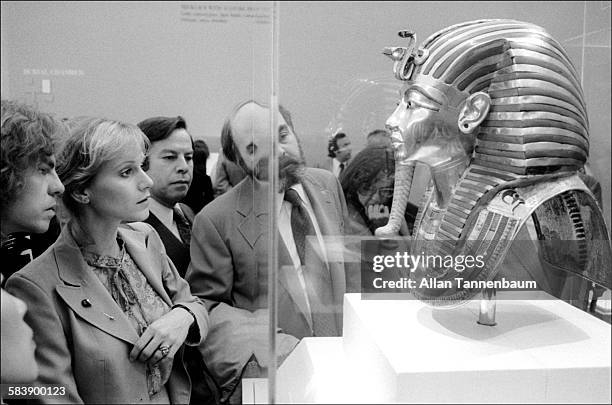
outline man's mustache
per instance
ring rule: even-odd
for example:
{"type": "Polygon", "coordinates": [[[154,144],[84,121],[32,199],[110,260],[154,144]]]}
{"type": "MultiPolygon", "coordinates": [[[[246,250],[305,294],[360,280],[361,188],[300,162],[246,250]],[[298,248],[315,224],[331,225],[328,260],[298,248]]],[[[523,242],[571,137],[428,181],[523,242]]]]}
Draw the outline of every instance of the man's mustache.
{"type": "MultiPolygon", "coordinates": [[[[299,169],[304,165],[304,161],[302,159],[289,154],[284,154],[279,157],[279,177],[282,179],[286,178],[288,173],[293,173],[299,169]]],[[[255,167],[254,174],[256,178],[262,179],[266,179],[269,177],[268,174],[269,158],[265,157],[260,160],[255,167]]]]}

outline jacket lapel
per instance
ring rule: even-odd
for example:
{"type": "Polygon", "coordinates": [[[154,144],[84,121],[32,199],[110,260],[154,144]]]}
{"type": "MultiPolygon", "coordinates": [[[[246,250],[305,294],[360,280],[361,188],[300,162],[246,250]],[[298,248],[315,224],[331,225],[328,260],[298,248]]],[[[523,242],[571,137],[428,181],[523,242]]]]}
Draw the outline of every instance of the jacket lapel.
{"type": "Polygon", "coordinates": [[[144,233],[135,231],[124,227],[120,227],[118,233],[125,242],[127,251],[130,255],[151,286],[168,305],[172,306],[172,302],[164,287],[162,278],[163,270],[160,262],[151,260],[151,253],[148,252],[144,233]]]}
{"type": "Polygon", "coordinates": [[[85,262],[80,251],[69,232],[68,227],[64,227],[56,245],[53,249],[60,279],[65,283],[56,285],[56,291],[65,302],[79,317],[101,330],[131,344],[135,343],[138,338],[136,330],[97,277],[85,262]]]}
{"type": "Polygon", "coordinates": [[[248,178],[238,186],[238,198],[236,210],[242,219],[238,224],[238,231],[253,250],[257,241],[263,234],[263,230],[266,226],[267,210],[266,204],[267,198],[267,187],[259,181],[254,180],[250,177],[246,177],[248,178]]]}

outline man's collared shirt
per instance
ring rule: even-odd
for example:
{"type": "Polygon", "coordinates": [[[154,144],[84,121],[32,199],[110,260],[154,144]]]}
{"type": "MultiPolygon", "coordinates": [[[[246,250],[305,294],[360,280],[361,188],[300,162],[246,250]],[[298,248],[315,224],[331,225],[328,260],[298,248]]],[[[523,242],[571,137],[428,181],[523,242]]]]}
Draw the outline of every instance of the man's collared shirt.
{"type": "MultiPolygon", "coordinates": [[[[157,201],[153,198],[149,198],[149,206],[150,212],[156,216],[163,225],[167,228],[176,236],[179,241],[181,240],[180,234],[177,226],[174,220],[174,216],[173,209],[165,206],[157,201]]],[[[180,211],[180,207],[178,203],[176,203],[174,208],[178,208],[180,211]]]]}
{"type": "Polygon", "coordinates": [[[341,162],[335,158],[333,158],[332,161],[332,171],[336,178],[339,178],[341,172],[340,167],[341,163],[342,164],[344,165],[344,169],[346,169],[347,163],[345,162],[341,162]]]}

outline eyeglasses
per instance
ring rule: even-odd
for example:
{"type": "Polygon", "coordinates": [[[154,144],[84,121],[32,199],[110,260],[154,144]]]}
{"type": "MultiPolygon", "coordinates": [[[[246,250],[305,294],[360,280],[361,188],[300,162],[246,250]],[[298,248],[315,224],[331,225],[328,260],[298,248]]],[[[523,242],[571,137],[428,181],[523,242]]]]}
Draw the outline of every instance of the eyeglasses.
{"type": "Polygon", "coordinates": [[[393,187],[383,187],[375,189],[367,186],[361,186],[358,192],[363,195],[372,195],[376,193],[378,193],[381,199],[385,200],[394,198],[393,197],[393,193],[394,189],[393,187]]]}
{"type": "Polygon", "coordinates": [[[386,200],[387,199],[392,199],[393,197],[394,188],[392,187],[383,187],[385,188],[380,188],[377,190],[381,198],[386,200]]]}

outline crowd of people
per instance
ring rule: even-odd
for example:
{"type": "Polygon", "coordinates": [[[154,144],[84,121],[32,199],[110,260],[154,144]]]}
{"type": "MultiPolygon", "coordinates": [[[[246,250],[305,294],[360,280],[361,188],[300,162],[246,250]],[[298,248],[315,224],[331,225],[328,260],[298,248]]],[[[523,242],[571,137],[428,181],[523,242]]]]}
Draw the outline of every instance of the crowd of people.
{"type": "MultiPolygon", "coordinates": [[[[559,210],[542,200],[540,235],[554,240],[553,232],[584,223],[601,239],[609,240],[596,198],[600,189],[581,161],[569,160],[571,171],[553,159],[549,168],[526,169],[517,159],[514,173],[490,156],[476,162],[481,126],[489,124],[490,96],[482,91],[463,97],[461,110],[434,97],[439,90],[408,81],[400,102],[383,129],[367,133],[365,148],[352,157],[351,138],[340,130],[328,140],[328,168],[309,167],[289,110],[280,105],[277,110],[254,100],[241,101],[228,114],[221,129],[219,159],[211,180],[206,174],[207,146],[193,137],[184,117],[151,117],[134,124],[90,116],[58,120],[54,116],[18,102],[2,100],[1,143],[2,168],[0,197],[2,273],[2,383],[57,387],[59,396],[39,395],[28,399],[34,402],[199,404],[204,403],[241,404],[242,379],[265,377],[271,368],[282,363],[304,337],[341,337],[343,294],[361,291],[359,247],[354,238],[372,238],[381,233],[410,236],[416,247],[455,249],[460,241],[462,223],[477,232],[514,227],[526,230],[517,222],[499,220],[482,227],[468,220],[477,201],[493,215],[511,215],[522,199],[501,190],[498,200],[483,198],[483,192],[511,179],[529,182],[534,175],[546,186],[550,170],[570,177],[584,192],[576,197],[597,216],[583,222],[572,205],[566,215],[548,214],[559,210]],[[276,359],[269,357],[269,253],[276,240],[276,359]],[[409,202],[416,161],[428,166],[432,178],[419,210],[409,202]],[[278,140],[278,179],[271,179],[270,115],[274,113],[278,140]]],[[[566,283],[574,264],[566,271],[558,253],[524,263],[520,260],[538,250],[518,250],[516,263],[530,275],[557,282],[544,290],[562,299],[567,290],[583,310],[595,305],[600,292],[583,280],[575,287],[566,283]],[[564,270],[557,275],[541,270],[547,259],[551,268],[564,270]]],[[[610,274],[586,266],[587,275],[609,289],[610,274]]],[[[532,217],[530,211],[521,211],[523,225],[532,217]]]]}
{"type": "MultiPolygon", "coordinates": [[[[212,181],[206,173],[207,144],[193,138],[183,117],[152,117],[135,124],[94,117],[61,119],[19,102],[2,100],[2,256],[2,332],[2,382],[48,384],[63,387],[61,398],[40,396],[34,402],[107,403],[241,403],[241,379],[248,377],[265,377],[268,369],[268,254],[272,232],[268,227],[269,107],[250,99],[238,104],[226,118],[220,136],[222,148],[212,181]]],[[[329,170],[308,167],[288,109],[278,106],[279,177],[278,212],[279,268],[277,353],[280,364],[303,337],[342,335],[342,299],[349,282],[342,253],[329,247],[346,235],[373,235],[375,227],[386,222],[393,193],[393,152],[388,141],[369,145],[352,160],[348,135],[335,136],[329,150],[343,166],[331,165],[329,170]]]]}
{"type": "MultiPolygon", "coordinates": [[[[206,177],[207,146],[195,140],[183,117],[150,117],[136,124],[89,116],[61,120],[21,103],[2,100],[0,202],[2,269],[2,383],[53,387],[57,390],[28,397],[34,402],[105,403],[241,403],[241,380],[265,376],[272,366],[283,363],[302,338],[341,336],[343,294],[358,290],[359,280],[345,244],[347,236],[410,235],[413,250],[465,257],[469,252],[482,252],[487,261],[470,274],[479,279],[496,277],[507,251],[531,223],[539,241],[574,240],[575,255],[551,245],[518,247],[507,275],[518,276],[517,268],[541,276],[540,288],[587,311],[597,307],[597,298],[611,287],[609,234],[601,210],[601,188],[588,171],[588,121],[580,83],[561,46],[539,26],[510,20],[478,20],[449,27],[432,36],[417,49],[413,32],[399,32],[410,46],[384,49],[394,63],[394,75],[404,83],[397,106],[383,128],[367,134],[366,147],[352,158],[351,139],[340,130],[328,140],[329,168],[309,168],[290,112],[280,104],[276,110],[254,100],[241,101],[228,113],[220,132],[221,152],[212,180],[206,177]],[[278,240],[275,338],[277,359],[270,359],[268,295],[271,243],[278,240]],[[431,179],[416,217],[409,200],[416,164],[427,165],[431,179]],[[271,162],[270,132],[278,135],[278,162],[271,162]],[[270,178],[271,163],[278,163],[278,179],[270,178]],[[581,283],[566,283],[571,272],[581,283]]],[[[479,292],[424,288],[416,297],[442,304],[467,299],[479,292]]],[[[438,277],[454,277],[447,264],[422,269],[438,277]]]]}

